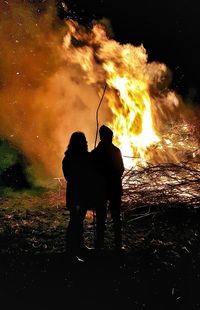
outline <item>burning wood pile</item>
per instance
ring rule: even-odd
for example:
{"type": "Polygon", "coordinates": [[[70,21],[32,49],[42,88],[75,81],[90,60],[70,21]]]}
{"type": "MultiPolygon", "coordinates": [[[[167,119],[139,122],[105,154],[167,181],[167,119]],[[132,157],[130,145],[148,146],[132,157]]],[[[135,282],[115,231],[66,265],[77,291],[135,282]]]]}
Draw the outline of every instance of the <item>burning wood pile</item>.
{"type": "MultiPolygon", "coordinates": [[[[89,149],[93,144],[94,134],[96,130],[95,115],[98,101],[105,84],[105,90],[100,111],[98,105],[99,123],[108,125],[114,132],[113,142],[121,150],[127,170],[124,179],[124,204],[131,206],[150,204],[169,204],[177,202],[190,203],[197,206],[199,171],[198,164],[169,164],[189,160],[185,153],[189,152],[192,158],[197,160],[195,151],[199,148],[200,136],[199,118],[200,114],[199,107],[186,105],[183,98],[171,89],[172,72],[166,65],[155,60],[149,61],[147,52],[143,44],[135,46],[129,43],[123,44],[114,40],[108,20],[93,21],[89,27],[80,24],[69,17],[57,26],[57,13],[46,3],[47,9],[41,11],[38,18],[31,4],[20,4],[20,14],[17,0],[2,2],[3,19],[0,34],[2,45],[3,78],[2,82],[3,88],[0,95],[1,106],[0,121],[0,136],[7,141],[16,146],[27,160],[27,181],[45,184],[50,178],[59,179],[54,177],[62,175],[61,163],[68,139],[73,131],[84,131],[88,140],[89,149]],[[143,161],[145,165],[140,168],[139,161],[143,161]],[[133,165],[139,169],[130,169],[133,165]]],[[[6,156],[11,159],[16,157],[5,150],[0,157],[0,165],[3,171],[8,168],[6,156]]],[[[0,183],[5,184],[4,179],[0,170],[0,183]]],[[[10,177],[10,171],[5,176],[10,177]]]]}
{"type": "Polygon", "coordinates": [[[125,210],[129,211],[139,207],[148,206],[146,207],[183,206],[194,208],[200,208],[200,163],[196,158],[187,162],[179,163],[169,163],[154,165],[149,164],[144,167],[140,166],[126,170],[123,179],[123,188],[124,192],[123,197],[123,205],[125,210]]]}

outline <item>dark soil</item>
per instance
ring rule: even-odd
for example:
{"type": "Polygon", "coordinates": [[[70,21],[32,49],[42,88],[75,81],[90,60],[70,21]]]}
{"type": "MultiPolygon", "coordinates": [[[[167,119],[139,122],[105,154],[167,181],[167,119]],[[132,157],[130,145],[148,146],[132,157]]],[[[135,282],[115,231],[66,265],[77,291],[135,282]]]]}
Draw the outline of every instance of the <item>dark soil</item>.
{"type": "MultiPolygon", "coordinates": [[[[199,210],[193,210],[181,207],[163,209],[158,212],[153,212],[144,217],[132,217],[126,212],[123,221],[123,235],[126,252],[122,254],[114,253],[113,245],[112,223],[108,217],[105,245],[105,251],[97,255],[92,251],[85,263],[74,263],[70,261],[65,250],[65,236],[68,219],[68,212],[65,208],[63,199],[58,200],[54,194],[45,193],[37,196],[25,195],[0,199],[0,297],[1,309],[36,309],[40,310],[89,308],[96,309],[150,309],[154,310],[177,309],[195,310],[200,308],[200,217],[199,210]]],[[[93,226],[89,217],[85,224],[85,238],[88,245],[93,245],[93,226]]]]}

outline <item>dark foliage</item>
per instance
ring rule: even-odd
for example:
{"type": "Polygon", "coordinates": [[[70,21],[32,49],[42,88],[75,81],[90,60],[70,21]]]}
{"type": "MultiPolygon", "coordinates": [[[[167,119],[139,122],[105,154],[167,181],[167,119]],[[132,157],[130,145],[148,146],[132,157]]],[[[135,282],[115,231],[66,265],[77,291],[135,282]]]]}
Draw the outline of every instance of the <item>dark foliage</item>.
{"type": "Polygon", "coordinates": [[[31,186],[27,176],[26,169],[28,164],[26,159],[25,158],[17,148],[10,142],[4,139],[0,139],[0,186],[3,187],[9,187],[16,190],[27,188],[30,188],[31,186]]]}

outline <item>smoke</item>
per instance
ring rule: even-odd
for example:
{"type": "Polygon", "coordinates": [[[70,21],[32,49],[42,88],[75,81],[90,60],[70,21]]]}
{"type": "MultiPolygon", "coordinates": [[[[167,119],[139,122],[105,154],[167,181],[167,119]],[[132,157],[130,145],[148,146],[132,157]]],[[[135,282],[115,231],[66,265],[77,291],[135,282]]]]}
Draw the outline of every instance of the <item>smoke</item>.
{"type": "Polygon", "coordinates": [[[90,86],[84,79],[84,72],[77,66],[71,64],[63,58],[63,38],[67,30],[66,25],[58,19],[54,3],[50,1],[42,2],[36,5],[34,1],[1,1],[0,7],[1,13],[0,36],[1,45],[0,56],[0,136],[4,137],[18,147],[25,155],[29,162],[29,172],[33,173],[35,178],[56,177],[61,175],[61,161],[71,133],[77,130],[84,131],[89,141],[89,148],[93,147],[96,127],[95,120],[95,113],[99,98],[100,89],[95,86],[90,86]]]}
{"type": "Polygon", "coordinates": [[[89,149],[93,148],[96,131],[96,110],[106,80],[109,86],[101,110],[99,123],[112,122],[113,112],[108,108],[110,101],[116,102],[116,111],[121,105],[119,92],[111,82],[113,70],[120,76],[126,73],[130,81],[134,80],[136,85],[148,85],[149,93],[153,104],[152,109],[155,127],[158,132],[162,134],[163,124],[172,119],[180,118],[180,111],[184,110],[181,98],[168,88],[172,79],[171,71],[164,65],[154,62],[148,63],[147,53],[143,46],[136,47],[129,44],[123,45],[107,37],[108,33],[112,38],[112,31],[108,20],[94,21],[91,29],[87,29],[70,20],[62,21],[58,18],[54,1],[43,1],[13,0],[11,1],[1,1],[0,6],[1,15],[0,34],[1,47],[0,54],[0,135],[10,141],[25,155],[29,163],[27,171],[34,179],[41,180],[47,177],[58,177],[62,175],[61,166],[62,158],[72,132],[79,130],[84,132],[88,140],[89,149]],[[104,28],[107,27],[107,34],[104,28]]]}

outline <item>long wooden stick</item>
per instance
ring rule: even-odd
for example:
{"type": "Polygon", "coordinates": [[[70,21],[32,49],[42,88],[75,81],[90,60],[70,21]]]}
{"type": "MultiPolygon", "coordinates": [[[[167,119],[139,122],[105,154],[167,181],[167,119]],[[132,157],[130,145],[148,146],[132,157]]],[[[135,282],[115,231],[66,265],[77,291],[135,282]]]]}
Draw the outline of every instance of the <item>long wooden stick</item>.
{"type": "Polygon", "coordinates": [[[106,82],[105,84],[101,98],[98,106],[96,112],[96,133],[94,147],[95,148],[96,146],[98,134],[99,124],[98,116],[100,107],[102,103],[106,90],[107,86],[106,82]]]}

